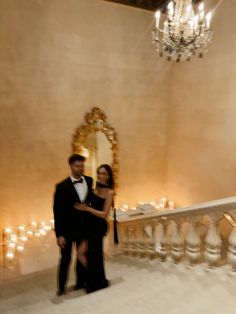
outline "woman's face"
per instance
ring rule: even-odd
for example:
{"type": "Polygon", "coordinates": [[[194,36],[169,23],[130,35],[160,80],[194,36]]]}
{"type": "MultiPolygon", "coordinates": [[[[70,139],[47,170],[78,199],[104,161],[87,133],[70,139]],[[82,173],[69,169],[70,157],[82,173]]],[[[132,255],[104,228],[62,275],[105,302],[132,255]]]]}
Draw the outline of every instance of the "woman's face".
{"type": "Polygon", "coordinates": [[[98,182],[102,183],[103,184],[107,184],[108,182],[108,173],[105,168],[101,167],[102,168],[98,168],[97,174],[97,178],[98,182]]]}

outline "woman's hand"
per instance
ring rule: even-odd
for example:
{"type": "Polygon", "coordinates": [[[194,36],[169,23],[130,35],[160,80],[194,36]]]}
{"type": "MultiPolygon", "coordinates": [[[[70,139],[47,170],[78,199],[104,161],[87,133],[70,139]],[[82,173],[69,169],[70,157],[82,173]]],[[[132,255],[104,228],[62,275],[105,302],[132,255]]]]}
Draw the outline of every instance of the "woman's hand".
{"type": "Polygon", "coordinates": [[[74,204],[74,208],[80,211],[88,211],[89,209],[89,208],[86,204],[76,203],[74,204]]]}

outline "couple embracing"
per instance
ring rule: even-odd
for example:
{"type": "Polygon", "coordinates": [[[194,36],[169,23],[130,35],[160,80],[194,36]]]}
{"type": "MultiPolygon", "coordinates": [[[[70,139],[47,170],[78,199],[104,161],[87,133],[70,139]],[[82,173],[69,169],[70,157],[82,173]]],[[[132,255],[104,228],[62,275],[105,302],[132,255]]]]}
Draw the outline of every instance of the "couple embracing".
{"type": "Polygon", "coordinates": [[[110,166],[106,164],[99,166],[97,170],[97,181],[95,190],[92,189],[93,182],[92,178],[84,175],[84,167],[85,157],[74,153],[68,160],[71,172],[71,176],[56,185],[56,190],[54,196],[54,206],[53,206],[57,244],[60,249],[60,259],[58,271],[58,289],[57,294],[62,295],[66,293],[66,286],[73,247],[76,245],[77,260],[76,265],[76,282],[75,289],[85,288],[87,293],[89,293],[107,287],[109,283],[105,276],[103,252],[103,238],[107,232],[107,219],[110,210],[114,202],[114,182],[112,170],[110,166]]]}

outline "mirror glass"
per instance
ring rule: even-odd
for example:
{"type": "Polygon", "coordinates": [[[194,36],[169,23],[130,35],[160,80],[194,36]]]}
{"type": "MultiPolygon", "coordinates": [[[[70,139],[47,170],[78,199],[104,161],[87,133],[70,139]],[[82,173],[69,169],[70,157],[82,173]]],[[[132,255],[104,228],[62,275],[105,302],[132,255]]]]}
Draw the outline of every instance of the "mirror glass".
{"type": "Polygon", "coordinates": [[[111,145],[107,139],[104,133],[97,131],[99,132],[95,132],[88,135],[85,140],[82,147],[81,153],[85,158],[86,156],[86,167],[85,167],[87,175],[93,177],[94,181],[96,178],[96,170],[99,165],[103,164],[107,164],[112,165],[112,156],[111,145]]]}
{"type": "Polygon", "coordinates": [[[91,112],[85,114],[85,119],[86,123],[77,129],[73,137],[72,146],[72,152],[80,154],[86,157],[86,174],[93,177],[94,181],[96,180],[96,171],[98,166],[102,164],[109,164],[112,168],[114,176],[115,183],[115,187],[117,187],[117,182],[119,165],[118,160],[118,152],[117,135],[114,129],[106,122],[107,118],[104,112],[100,108],[94,107],[91,112]]]}

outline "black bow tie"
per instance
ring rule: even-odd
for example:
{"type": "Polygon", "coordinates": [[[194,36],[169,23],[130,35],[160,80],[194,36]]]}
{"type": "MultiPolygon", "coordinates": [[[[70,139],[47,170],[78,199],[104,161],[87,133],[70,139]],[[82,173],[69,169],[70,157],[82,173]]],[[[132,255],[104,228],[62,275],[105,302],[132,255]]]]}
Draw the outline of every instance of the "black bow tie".
{"type": "Polygon", "coordinates": [[[80,178],[80,180],[77,180],[73,181],[73,185],[79,183],[83,183],[83,178],[80,178]]]}

